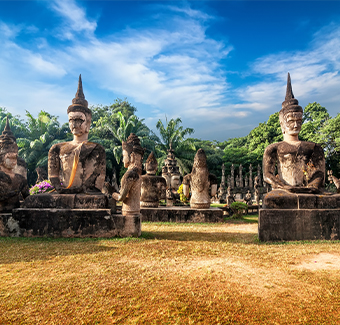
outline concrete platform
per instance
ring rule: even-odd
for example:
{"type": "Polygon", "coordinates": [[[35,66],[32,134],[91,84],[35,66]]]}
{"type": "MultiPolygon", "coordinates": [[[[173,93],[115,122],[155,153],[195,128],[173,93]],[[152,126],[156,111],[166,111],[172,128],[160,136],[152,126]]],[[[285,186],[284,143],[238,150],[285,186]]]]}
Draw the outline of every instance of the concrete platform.
{"type": "Polygon", "coordinates": [[[141,217],[142,221],[159,222],[174,222],[183,223],[187,222],[204,223],[208,223],[223,222],[223,212],[220,208],[200,209],[192,209],[189,207],[178,207],[174,206],[172,207],[165,207],[151,208],[141,207],[141,217]]]}
{"type": "Polygon", "coordinates": [[[112,214],[110,209],[53,209],[31,208],[22,208],[18,209],[14,209],[11,214],[0,214],[0,236],[46,237],[117,237],[137,237],[141,235],[141,220],[140,215],[129,217],[122,216],[121,214],[112,214]]]}

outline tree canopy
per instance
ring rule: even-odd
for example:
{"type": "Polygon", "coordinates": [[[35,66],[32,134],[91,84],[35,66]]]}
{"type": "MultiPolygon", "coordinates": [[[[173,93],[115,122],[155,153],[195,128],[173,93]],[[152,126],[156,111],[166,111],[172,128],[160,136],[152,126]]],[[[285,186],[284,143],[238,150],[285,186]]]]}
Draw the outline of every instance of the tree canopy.
{"type": "MultiPolygon", "coordinates": [[[[107,159],[107,175],[111,176],[114,168],[121,177],[124,171],[121,160],[122,154],[122,141],[125,141],[131,132],[135,133],[140,138],[142,146],[146,148],[145,160],[151,151],[154,151],[159,163],[159,173],[167,155],[170,145],[174,151],[182,174],[190,173],[196,151],[201,147],[206,152],[209,171],[214,174],[220,179],[222,162],[226,168],[226,175],[230,174],[230,168],[233,163],[236,169],[241,163],[247,173],[251,163],[255,174],[257,164],[261,164],[264,151],[269,144],[283,140],[278,112],[269,116],[268,120],[260,124],[243,137],[234,138],[221,142],[198,139],[188,137],[195,132],[193,128],[183,128],[181,118],[160,120],[156,124],[158,136],[136,115],[137,109],[126,100],[116,99],[111,106],[92,106],[92,122],[88,140],[102,144],[105,148],[107,159]]],[[[48,151],[54,143],[68,141],[73,139],[67,123],[61,125],[58,121],[58,117],[42,111],[35,117],[27,111],[25,121],[18,116],[14,116],[4,108],[0,108],[0,131],[4,130],[7,115],[10,119],[10,126],[14,135],[16,136],[19,149],[19,155],[24,158],[28,166],[28,176],[29,184],[34,184],[36,178],[35,169],[38,165],[47,168],[48,151]]],[[[324,149],[326,160],[326,168],[333,170],[334,175],[340,176],[340,114],[333,118],[329,114],[326,108],[315,102],[307,105],[304,110],[303,123],[299,137],[303,141],[309,141],[320,143],[324,149]]]]}

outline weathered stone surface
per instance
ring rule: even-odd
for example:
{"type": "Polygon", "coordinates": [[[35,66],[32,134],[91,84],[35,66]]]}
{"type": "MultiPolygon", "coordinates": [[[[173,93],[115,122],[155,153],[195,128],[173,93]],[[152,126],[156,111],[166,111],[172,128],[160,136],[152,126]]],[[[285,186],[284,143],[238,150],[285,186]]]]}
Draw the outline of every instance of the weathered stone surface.
{"type": "Polygon", "coordinates": [[[185,196],[189,197],[189,185],[191,189],[190,207],[194,209],[208,209],[210,206],[210,197],[215,196],[217,189],[217,179],[215,175],[209,173],[207,166],[206,156],[203,149],[199,149],[196,154],[194,160],[193,168],[191,173],[185,176],[183,180],[183,192],[185,196]]]}
{"type": "Polygon", "coordinates": [[[79,76],[78,89],[76,95],[67,111],[69,120],[69,126],[73,136],[73,141],[55,144],[50,148],[48,156],[48,176],[57,193],[64,194],[101,192],[105,180],[106,166],[106,161],[105,150],[101,145],[88,141],[88,135],[91,123],[92,112],[89,108],[83,92],[81,76],[79,76]]]}
{"type": "Polygon", "coordinates": [[[263,201],[263,209],[340,209],[340,194],[328,195],[314,194],[310,194],[292,193],[281,190],[273,190],[264,196],[263,201]]]}
{"type": "Polygon", "coordinates": [[[339,224],[340,220],[340,209],[260,209],[259,216],[258,232],[260,241],[283,241],[306,240],[314,240],[318,239],[333,240],[338,240],[340,236],[339,224]]]}
{"type": "Polygon", "coordinates": [[[16,139],[13,134],[9,126],[9,121],[7,116],[6,125],[0,137],[0,212],[11,212],[11,210],[20,206],[20,197],[26,198],[29,194],[29,190],[26,178],[20,174],[16,173],[16,169],[18,160],[18,147],[16,143],[16,139]]]}
{"type": "Polygon", "coordinates": [[[112,196],[116,201],[122,201],[122,214],[125,216],[130,216],[139,215],[140,211],[141,181],[142,165],[142,161],[145,149],[141,147],[139,138],[135,134],[131,133],[128,138],[126,142],[123,141],[122,145],[123,149],[123,159],[124,167],[128,169],[122,178],[121,182],[121,186],[120,193],[113,193],[112,196]]]}
{"type": "Polygon", "coordinates": [[[156,172],[158,165],[157,161],[152,151],[145,164],[145,169],[147,174],[142,176],[141,195],[140,200],[141,206],[146,207],[158,207],[160,199],[166,199],[166,181],[164,177],[160,176],[156,176],[156,172]]]}
{"type": "Polygon", "coordinates": [[[223,211],[217,208],[201,209],[196,210],[188,207],[178,207],[175,206],[171,207],[167,207],[149,208],[141,207],[141,217],[142,221],[159,222],[177,222],[182,223],[189,222],[187,223],[194,222],[198,223],[205,222],[203,223],[218,222],[223,222],[223,211]]]}
{"type": "Polygon", "coordinates": [[[302,107],[298,105],[298,101],[294,98],[289,73],[288,75],[286,96],[279,115],[284,141],[269,145],[265,150],[263,158],[263,165],[264,181],[271,185],[275,189],[284,189],[291,192],[298,193],[321,193],[324,185],[325,171],[325,162],[324,153],[322,147],[316,143],[300,141],[298,136],[301,129],[303,112],[302,107]],[[275,175],[276,165],[279,174],[275,175]]]}
{"type": "Polygon", "coordinates": [[[125,237],[132,236],[137,237],[141,235],[141,220],[140,215],[126,217],[120,214],[111,214],[111,209],[53,209],[22,208],[13,210],[13,214],[0,214],[0,236],[48,237],[116,237],[114,236],[125,237]]]}
{"type": "Polygon", "coordinates": [[[85,194],[58,194],[42,193],[44,194],[33,195],[26,198],[22,205],[23,208],[43,208],[66,209],[104,209],[108,207],[107,198],[104,194],[100,193],[93,194],[89,195],[85,194]]]}

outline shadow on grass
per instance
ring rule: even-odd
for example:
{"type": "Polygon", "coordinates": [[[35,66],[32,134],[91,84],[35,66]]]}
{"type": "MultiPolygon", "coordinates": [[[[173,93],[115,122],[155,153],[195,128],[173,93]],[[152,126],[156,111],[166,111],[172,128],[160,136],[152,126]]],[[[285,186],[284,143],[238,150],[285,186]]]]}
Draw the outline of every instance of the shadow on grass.
{"type": "Polygon", "coordinates": [[[196,232],[174,231],[147,231],[143,231],[142,236],[146,239],[166,240],[177,241],[210,242],[227,242],[234,243],[251,244],[255,244],[259,243],[257,234],[251,233],[242,233],[220,232],[215,232],[211,233],[207,232],[196,232]]]}
{"type": "Polygon", "coordinates": [[[37,260],[49,260],[59,256],[63,256],[89,254],[94,254],[112,251],[118,249],[121,244],[128,243],[132,241],[140,242],[146,240],[143,236],[140,238],[42,238],[10,237],[0,237],[0,265],[4,264],[22,262],[29,262],[37,260]],[[102,240],[108,240],[111,242],[111,246],[106,246],[102,244],[102,240]],[[117,246],[113,246],[115,242],[117,242],[117,246]]]}

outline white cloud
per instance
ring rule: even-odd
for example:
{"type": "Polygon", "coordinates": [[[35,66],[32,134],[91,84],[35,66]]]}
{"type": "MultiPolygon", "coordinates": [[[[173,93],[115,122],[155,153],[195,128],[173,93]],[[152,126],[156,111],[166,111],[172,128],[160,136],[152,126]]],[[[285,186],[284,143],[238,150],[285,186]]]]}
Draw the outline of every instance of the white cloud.
{"type": "Polygon", "coordinates": [[[59,37],[67,39],[73,39],[74,37],[73,32],[84,32],[89,35],[93,34],[97,27],[97,21],[91,21],[87,18],[85,10],[78,5],[76,3],[74,0],[54,0],[49,3],[51,8],[65,19],[65,25],[61,32],[59,32],[59,37]]]}
{"type": "Polygon", "coordinates": [[[316,101],[327,108],[333,116],[338,113],[338,104],[339,100],[338,89],[340,89],[340,76],[338,72],[340,65],[340,27],[330,23],[330,25],[316,33],[313,40],[308,48],[302,51],[284,52],[276,54],[271,54],[260,58],[255,61],[252,67],[252,71],[262,77],[265,81],[238,90],[240,98],[243,102],[241,106],[256,110],[270,110],[272,114],[280,109],[280,103],[284,100],[287,74],[290,71],[294,95],[299,100],[301,105],[316,101]]]}

